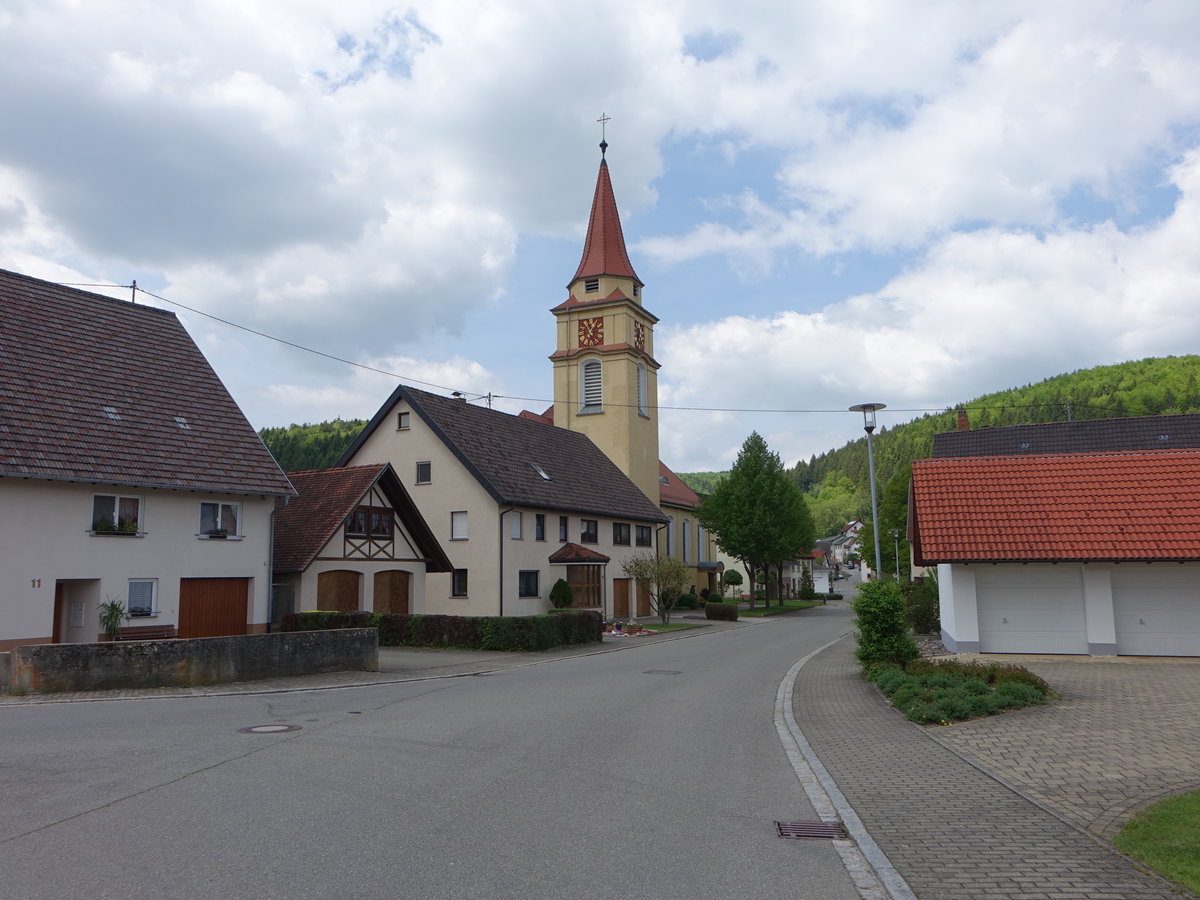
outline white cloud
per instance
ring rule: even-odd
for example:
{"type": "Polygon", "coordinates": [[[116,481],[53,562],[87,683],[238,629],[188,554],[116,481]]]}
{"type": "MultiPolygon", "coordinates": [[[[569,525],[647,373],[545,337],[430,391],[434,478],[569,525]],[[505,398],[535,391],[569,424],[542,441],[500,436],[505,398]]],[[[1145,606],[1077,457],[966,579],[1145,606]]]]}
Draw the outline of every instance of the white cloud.
{"type": "MultiPolygon", "coordinates": [[[[666,382],[664,405],[838,410],[868,399],[887,403],[893,411],[880,414],[885,425],[906,421],[925,409],[939,409],[977,396],[1085,367],[1147,356],[1193,353],[1200,342],[1200,322],[1189,311],[1200,292],[1200,151],[1193,151],[1171,171],[1182,196],[1173,214],[1159,225],[1127,234],[1108,224],[1086,229],[1063,229],[1046,236],[993,229],[951,235],[936,242],[918,263],[875,293],[855,296],[813,314],[783,311],[766,318],[734,316],[690,327],[659,329],[658,350],[666,382]]],[[[831,445],[830,415],[797,414],[785,417],[756,417],[774,428],[772,445],[790,464],[858,436],[851,426],[831,445]]],[[[719,456],[720,445],[705,447],[679,442],[668,446],[688,459],[680,468],[726,468],[733,458],[719,456]]],[[[663,413],[680,433],[696,429],[696,414],[663,413]]],[[[737,417],[720,430],[738,428],[737,417]]]]}

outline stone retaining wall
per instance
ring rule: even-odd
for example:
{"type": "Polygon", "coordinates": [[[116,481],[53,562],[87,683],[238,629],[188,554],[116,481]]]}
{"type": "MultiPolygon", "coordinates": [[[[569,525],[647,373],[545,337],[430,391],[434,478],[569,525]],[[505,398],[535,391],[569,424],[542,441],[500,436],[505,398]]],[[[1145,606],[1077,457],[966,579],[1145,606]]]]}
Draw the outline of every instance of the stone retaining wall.
{"type": "Polygon", "coordinates": [[[378,632],[373,628],[296,632],[193,639],[105,643],[28,645],[10,651],[7,668],[0,660],[0,691],[51,692],[197,685],[352,670],[378,671],[378,632]]]}

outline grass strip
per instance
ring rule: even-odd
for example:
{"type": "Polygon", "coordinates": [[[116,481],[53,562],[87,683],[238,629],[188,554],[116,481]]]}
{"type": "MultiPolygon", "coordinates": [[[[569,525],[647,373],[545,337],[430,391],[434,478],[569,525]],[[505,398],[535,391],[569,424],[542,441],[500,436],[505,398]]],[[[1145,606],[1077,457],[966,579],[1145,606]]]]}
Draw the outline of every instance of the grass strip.
{"type": "Polygon", "coordinates": [[[1200,833],[1200,790],[1163,800],[1138,812],[1128,821],[1114,840],[1117,848],[1150,866],[1164,876],[1184,886],[1194,893],[1200,893],[1200,841],[1196,838],[1200,833]]]}

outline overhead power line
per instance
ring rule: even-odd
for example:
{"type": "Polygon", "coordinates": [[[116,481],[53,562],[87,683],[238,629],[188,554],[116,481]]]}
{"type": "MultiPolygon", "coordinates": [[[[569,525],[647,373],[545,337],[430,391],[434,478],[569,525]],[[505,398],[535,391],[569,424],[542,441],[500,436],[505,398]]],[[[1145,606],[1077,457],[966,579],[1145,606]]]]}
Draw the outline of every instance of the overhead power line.
{"type": "MultiPolygon", "coordinates": [[[[115,288],[132,290],[134,300],[138,292],[195,314],[270,341],[352,367],[394,378],[402,382],[416,384],[470,397],[471,401],[485,400],[490,407],[493,401],[502,399],[519,401],[524,403],[553,404],[555,399],[470,391],[426,381],[348,359],[252,328],[146,290],[134,280],[129,284],[89,283],[59,283],[64,286],[115,288]]],[[[788,414],[825,414],[846,413],[847,409],[797,408],[707,407],[699,406],[659,406],[655,410],[719,413],[788,414]]],[[[951,413],[961,405],[976,411],[1046,408],[1047,403],[1009,404],[982,406],[968,403],[922,408],[889,407],[890,413],[933,414],[951,413]]],[[[1115,412],[1109,408],[1073,403],[1071,407],[1103,412],[1115,412]]],[[[620,408],[632,408],[635,404],[624,404],[606,401],[605,405],[620,408]]]]}

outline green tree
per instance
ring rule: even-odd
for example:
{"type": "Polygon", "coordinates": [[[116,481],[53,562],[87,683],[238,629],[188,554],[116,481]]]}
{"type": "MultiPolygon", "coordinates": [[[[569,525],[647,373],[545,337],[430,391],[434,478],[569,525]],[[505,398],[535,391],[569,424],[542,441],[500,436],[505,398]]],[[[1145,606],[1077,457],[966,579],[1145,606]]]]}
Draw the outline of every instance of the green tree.
{"type": "Polygon", "coordinates": [[[626,560],[623,564],[624,574],[632,579],[649,594],[652,607],[664,624],[669,624],[671,611],[680,596],[689,577],[690,571],[682,561],[675,557],[648,552],[626,560]]]}
{"type": "MultiPolygon", "coordinates": [[[[910,576],[909,556],[906,551],[906,543],[909,484],[911,480],[911,464],[902,471],[898,472],[890,478],[885,486],[879,506],[880,527],[880,555],[883,572],[876,573],[876,577],[886,579],[895,577],[898,543],[901,580],[910,576]],[[898,531],[899,542],[893,536],[892,531],[898,531]]],[[[859,535],[862,556],[874,567],[874,536],[873,525],[868,516],[859,535]]]]}
{"type": "MultiPolygon", "coordinates": [[[[714,538],[720,549],[744,563],[753,585],[759,573],[809,551],[814,541],[813,521],[803,494],[785,472],[779,456],[769,450],[765,441],[757,432],[752,432],[743,445],[729,474],[701,503],[696,512],[697,520],[714,538]]],[[[778,591],[778,579],[767,578],[767,605],[778,591]]]]}

